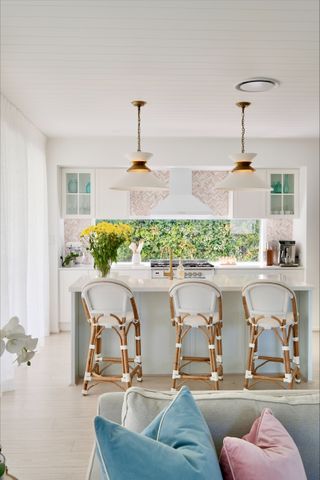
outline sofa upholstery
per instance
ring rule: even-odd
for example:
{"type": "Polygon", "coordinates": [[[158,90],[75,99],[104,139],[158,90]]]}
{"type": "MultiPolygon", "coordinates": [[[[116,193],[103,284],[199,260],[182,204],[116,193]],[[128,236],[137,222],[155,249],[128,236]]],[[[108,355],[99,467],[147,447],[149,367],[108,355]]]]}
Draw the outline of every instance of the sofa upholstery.
{"type": "MultiPolygon", "coordinates": [[[[207,421],[216,448],[219,455],[222,446],[223,438],[227,436],[241,437],[248,433],[253,422],[260,414],[263,408],[269,407],[276,418],[278,418],[293,438],[301,454],[308,480],[318,480],[320,475],[319,460],[319,393],[314,391],[281,391],[224,391],[214,392],[210,391],[192,392],[198,405],[207,421]]],[[[98,414],[110,420],[120,424],[133,431],[139,432],[143,430],[159,412],[169,404],[174,395],[170,392],[159,392],[133,387],[125,393],[106,393],[99,398],[98,407],[98,414]]],[[[99,463],[94,448],[88,469],[87,480],[102,480],[99,463]]]]}

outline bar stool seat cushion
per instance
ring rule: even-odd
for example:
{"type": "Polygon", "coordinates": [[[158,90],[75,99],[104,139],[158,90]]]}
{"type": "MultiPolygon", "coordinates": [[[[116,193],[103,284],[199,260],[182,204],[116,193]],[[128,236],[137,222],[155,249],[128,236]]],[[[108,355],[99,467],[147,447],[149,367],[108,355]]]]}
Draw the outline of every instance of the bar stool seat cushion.
{"type": "Polygon", "coordinates": [[[157,415],[142,433],[136,433],[99,416],[95,418],[95,427],[98,453],[103,473],[102,479],[111,480],[126,480],[130,479],[149,480],[175,480],[179,478],[186,480],[205,480],[209,479],[222,480],[220,468],[214,445],[207,425],[188,388],[183,387],[169,405],[157,415]]]}
{"type": "MultiPolygon", "coordinates": [[[[207,313],[203,313],[201,316],[200,314],[188,315],[185,313],[181,314],[182,316],[187,315],[184,319],[183,323],[187,326],[192,326],[190,327],[196,328],[202,326],[207,326],[208,324],[206,320],[202,317],[205,316],[208,320],[210,315],[208,311],[207,313]]],[[[214,316],[213,315],[212,324],[218,323],[219,319],[214,316]]],[[[178,319],[176,319],[176,322],[178,322],[178,319]]]]}
{"type": "MultiPolygon", "coordinates": [[[[98,321],[98,325],[103,326],[106,328],[119,327],[119,321],[115,317],[108,315],[104,315],[100,317],[98,321]]],[[[128,325],[132,320],[133,322],[134,317],[132,312],[127,312],[125,315],[125,321],[121,324],[124,325],[128,325]]],[[[119,317],[122,321],[123,319],[121,315],[120,314],[119,317]]]]}
{"type": "MultiPolygon", "coordinates": [[[[264,318],[261,318],[258,322],[257,320],[257,325],[261,328],[266,329],[264,330],[269,330],[273,328],[279,328],[280,326],[279,321],[273,318],[268,316],[264,316],[264,318]]],[[[294,322],[293,312],[288,312],[285,317],[286,318],[282,319],[280,316],[279,319],[284,320],[286,321],[286,325],[292,325],[294,322]]],[[[253,325],[253,321],[252,318],[249,318],[249,322],[253,325]]]]}

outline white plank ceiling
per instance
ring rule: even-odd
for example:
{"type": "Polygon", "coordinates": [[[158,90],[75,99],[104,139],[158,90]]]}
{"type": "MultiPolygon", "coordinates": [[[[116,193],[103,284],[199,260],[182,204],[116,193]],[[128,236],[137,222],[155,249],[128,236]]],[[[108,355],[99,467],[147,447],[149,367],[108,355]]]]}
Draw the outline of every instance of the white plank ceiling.
{"type": "Polygon", "coordinates": [[[240,112],[233,104],[239,100],[249,100],[253,103],[247,113],[248,137],[311,137],[317,135],[318,93],[318,0],[2,0],[2,92],[48,136],[96,136],[135,135],[136,114],[129,101],[138,98],[147,100],[148,104],[143,111],[143,136],[191,136],[232,137],[240,135],[240,112]],[[244,95],[233,88],[238,81],[256,76],[274,77],[281,82],[281,86],[269,92],[244,95]]]}

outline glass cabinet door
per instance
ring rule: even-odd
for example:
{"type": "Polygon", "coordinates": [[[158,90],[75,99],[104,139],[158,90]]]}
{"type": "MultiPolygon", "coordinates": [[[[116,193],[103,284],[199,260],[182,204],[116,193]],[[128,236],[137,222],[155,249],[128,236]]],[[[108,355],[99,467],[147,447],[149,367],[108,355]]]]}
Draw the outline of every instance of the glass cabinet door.
{"type": "Polygon", "coordinates": [[[79,197],[79,215],[90,215],[90,210],[91,212],[90,205],[90,194],[80,194],[79,197]]]}
{"type": "Polygon", "coordinates": [[[296,183],[295,173],[277,172],[272,172],[270,175],[270,185],[271,189],[270,196],[270,215],[282,215],[280,216],[289,215],[296,215],[296,202],[295,181],[296,183]]]}
{"type": "Polygon", "coordinates": [[[89,173],[79,173],[79,193],[84,194],[84,193],[89,194],[91,193],[91,174],[89,173]]]}
{"type": "Polygon", "coordinates": [[[92,203],[91,199],[92,187],[92,174],[89,172],[65,172],[65,215],[76,216],[90,216],[92,213],[92,203]]]}

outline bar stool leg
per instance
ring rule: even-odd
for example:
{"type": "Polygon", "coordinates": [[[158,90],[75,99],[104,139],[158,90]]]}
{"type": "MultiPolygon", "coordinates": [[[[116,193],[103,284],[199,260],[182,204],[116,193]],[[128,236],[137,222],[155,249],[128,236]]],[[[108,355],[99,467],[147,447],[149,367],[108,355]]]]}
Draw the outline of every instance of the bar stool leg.
{"type": "Polygon", "coordinates": [[[84,376],[83,387],[82,392],[83,396],[88,394],[88,384],[90,380],[91,382],[91,375],[93,367],[93,362],[95,353],[96,345],[96,337],[97,329],[96,325],[92,322],[91,321],[90,338],[86,364],[84,376]]]}
{"type": "Polygon", "coordinates": [[[136,365],[139,365],[139,368],[137,376],[137,381],[142,382],[142,376],[143,376],[142,372],[141,351],[141,331],[140,322],[139,320],[135,322],[134,321],[135,337],[135,345],[136,353],[135,358],[134,360],[136,365]]]}
{"type": "Polygon", "coordinates": [[[223,380],[223,362],[222,341],[222,322],[218,322],[215,326],[216,335],[215,336],[216,341],[217,355],[216,357],[218,366],[218,370],[219,380],[223,380]]]}
{"type": "Polygon", "coordinates": [[[300,365],[299,350],[299,331],[298,322],[293,323],[293,362],[295,365],[295,371],[294,376],[296,383],[300,383],[301,381],[300,365]]]}
{"type": "Polygon", "coordinates": [[[176,392],[176,387],[177,381],[180,377],[180,365],[181,361],[182,333],[182,324],[181,326],[182,321],[179,317],[178,320],[176,324],[176,347],[175,360],[172,375],[172,386],[171,390],[176,392]]]}
{"type": "Polygon", "coordinates": [[[291,389],[293,388],[293,380],[291,367],[290,360],[290,355],[288,341],[288,337],[285,328],[282,328],[282,333],[283,343],[282,347],[284,363],[285,374],[284,381],[286,383],[288,383],[288,388],[291,389]]]}
{"type": "MultiPolygon", "coordinates": [[[[255,346],[253,355],[252,368],[252,372],[255,372],[255,363],[257,359],[258,361],[259,356],[258,352],[259,344],[259,340],[257,336],[255,339],[255,346]]],[[[255,337],[257,334],[257,329],[255,329],[255,337]]]]}
{"type": "Polygon", "coordinates": [[[247,368],[245,375],[244,388],[247,389],[249,388],[249,382],[251,378],[252,380],[252,372],[254,359],[255,343],[256,328],[254,325],[250,324],[250,342],[248,347],[247,368]]]}
{"type": "Polygon", "coordinates": [[[101,337],[103,329],[104,328],[100,326],[98,328],[97,326],[96,339],[95,362],[93,367],[95,372],[95,373],[100,374],[100,367],[99,363],[101,360],[101,350],[102,342],[101,337]]]}
{"type": "Polygon", "coordinates": [[[120,344],[122,363],[122,372],[123,372],[121,381],[126,384],[126,389],[130,388],[131,386],[131,377],[129,367],[128,353],[127,338],[125,327],[120,327],[120,331],[121,345],[120,344]]]}
{"type": "Polygon", "coordinates": [[[209,354],[211,370],[211,375],[210,379],[213,383],[213,389],[215,390],[219,390],[219,380],[218,375],[216,358],[215,349],[215,341],[214,328],[210,326],[209,331],[208,342],[209,354]]]}

